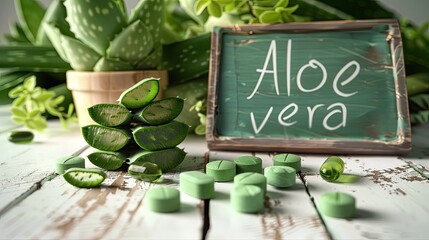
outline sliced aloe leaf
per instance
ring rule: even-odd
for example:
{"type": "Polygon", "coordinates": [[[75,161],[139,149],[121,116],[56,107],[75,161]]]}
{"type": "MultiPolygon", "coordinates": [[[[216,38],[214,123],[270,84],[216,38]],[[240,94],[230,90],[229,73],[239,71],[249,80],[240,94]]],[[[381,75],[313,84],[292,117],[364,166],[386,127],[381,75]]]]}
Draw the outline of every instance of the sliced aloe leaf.
{"type": "Polygon", "coordinates": [[[141,122],[151,125],[158,125],[170,122],[178,116],[181,112],[183,108],[184,104],[184,100],[180,98],[174,97],[166,98],[156,101],[151,102],[145,107],[139,111],[134,114],[134,119],[141,122]]]}
{"type": "Polygon", "coordinates": [[[125,124],[131,120],[132,114],[128,109],[121,105],[109,103],[104,103],[102,104],[97,104],[90,107],[88,109],[89,116],[97,123],[101,125],[109,127],[113,127],[125,124]]]}
{"type": "Polygon", "coordinates": [[[64,179],[69,183],[74,186],[81,188],[90,188],[97,187],[104,181],[107,176],[105,172],[101,170],[97,169],[74,168],[69,168],[63,175],[64,179]]]}
{"type": "Polygon", "coordinates": [[[132,109],[142,108],[148,104],[155,98],[158,93],[159,89],[159,78],[146,78],[136,84],[130,88],[124,91],[119,98],[119,102],[127,108],[132,109]]]}
{"type": "Polygon", "coordinates": [[[82,128],[82,134],[87,143],[91,146],[97,149],[104,151],[117,151],[124,147],[124,146],[128,144],[131,138],[131,133],[123,129],[114,128],[97,125],[89,125],[82,128]]]}
{"type": "Polygon", "coordinates": [[[186,137],[188,130],[189,126],[183,123],[175,121],[162,125],[154,126],[143,126],[136,128],[133,132],[133,136],[135,141],[142,149],[147,150],[157,150],[171,148],[181,143],[186,137]]]}
{"type": "Polygon", "coordinates": [[[174,148],[167,149],[156,151],[146,151],[142,150],[132,155],[129,159],[130,160],[129,165],[136,165],[140,166],[147,162],[151,162],[156,164],[160,167],[163,172],[166,172],[171,170],[178,166],[184,159],[186,155],[186,152],[177,147],[174,148]]]}
{"type": "Polygon", "coordinates": [[[124,154],[117,152],[113,152],[97,151],[92,153],[87,156],[90,162],[97,166],[98,167],[108,170],[116,170],[120,168],[124,162],[125,162],[126,158],[124,154]]]}

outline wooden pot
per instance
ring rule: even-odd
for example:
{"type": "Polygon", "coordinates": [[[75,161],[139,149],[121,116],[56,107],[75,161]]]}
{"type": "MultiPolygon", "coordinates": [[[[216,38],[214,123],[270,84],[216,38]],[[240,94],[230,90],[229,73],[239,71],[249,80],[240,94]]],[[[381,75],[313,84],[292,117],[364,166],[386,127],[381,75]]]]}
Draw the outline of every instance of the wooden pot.
{"type": "Polygon", "coordinates": [[[101,72],[92,72],[70,71],[67,72],[67,88],[71,90],[80,126],[85,126],[90,124],[94,124],[93,120],[89,117],[87,110],[90,107],[96,104],[103,103],[116,103],[122,92],[143,79],[151,77],[160,78],[160,83],[161,87],[157,98],[161,97],[162,92],[166,87],[168,83],[168,72],[164,70],[150,70],[146,71],[123,71],[101,72]]]}

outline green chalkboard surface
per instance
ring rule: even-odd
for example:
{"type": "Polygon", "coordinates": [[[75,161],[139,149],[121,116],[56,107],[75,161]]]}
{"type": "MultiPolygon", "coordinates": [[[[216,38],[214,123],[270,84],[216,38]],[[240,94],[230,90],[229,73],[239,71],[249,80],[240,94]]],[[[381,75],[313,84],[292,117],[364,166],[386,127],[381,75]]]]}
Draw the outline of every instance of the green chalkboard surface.
{"type": "Polygon", "coordinates": [[[401,42],[397,20],[370,20],[368,21],[350,21],[284,24],[280,25],[250,25],[227,27],[216,27],[213,32],[208,109],[207,140],[210,149],[231,150],[280,151],[333,153],[391,153],[398,154],[406,152],[410,149],[411,141],[401,42]]]}

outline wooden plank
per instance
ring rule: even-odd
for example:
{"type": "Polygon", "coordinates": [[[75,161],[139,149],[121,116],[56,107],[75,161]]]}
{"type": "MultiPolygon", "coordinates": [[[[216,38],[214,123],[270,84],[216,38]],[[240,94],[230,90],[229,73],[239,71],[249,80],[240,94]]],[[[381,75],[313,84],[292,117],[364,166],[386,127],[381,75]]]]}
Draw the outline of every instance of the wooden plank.
{"type": "MultiPolygon", "coordinates": [[[[216,191],[216,198],[210,201],[210,217],[211,221],[208,239],[329,239],[329,235],[321,222],[315,209],[306,191],[304,185],[297,176],[297,184],[293,187],[285,189],[278,189],[271,186],[267,187],[267,196],[264,209],[261,213],[255,214],[246,214],[237,212],[231,208],[229,198],[230,192],[234,185],[232,182],[224,183],[216,183],[215,187],[216,191]]],[[[252,154],[243,152],[212,152],[211,150],[209,157],[211,161],[222,159],[225,160],[233,160],[235,157],[252,154]]],[[[263,158],[263,167],[272,166],[271,155],[258,153],[256,156],[263,158]]]]}
{"type": "Polygon", "coordinates": [[[337,219],[323,215],[323,219],[334,239],[354,238],[387,239],[399,238],[404,239],[420,239],[428,237],[429,231],[426,225],[429,211],[427,204],[427,190],[429,186],[429,180],[424,178],[405,162],[396,157],[343,157],[346,164],[345,171],[348,175],[342,178],[343,183],[332,183],[324,181],[317,172],[325,157],[305,156],[305,165],[308,170],[305,174],[305,179],[308,183],[310,193],[315,200],[317,207],[319,204],[318,200],[323,193],[333,191],[339,191],[348,193],[356,197],[358,210],[355,218],[349,219],[337,219]]]}
{"type": "MultiPolygon", "coordinates": [[[[176,239],[196,239],[201,238],[202,228],[201,202],[184,194],[181,197],[182,207],[180,213],[168,214],[161,214],[152,212],[146,209],[144,198],[146,190],[158,184],[142,182],[129,177],[127,173],[119,171],[108,171],[108,177],[100,188],[90,189],[79,189],[70,185],[60,176],[45,183],[40,190],[36,191],[0,218],[0,238],[29,239],[125,239],[135,238],[152,239],[162,239],[174,237],[176,239]]],[[[203,142],[201,138],[189,137],[181,146],[191,153],[186,156],[185,160],[174,172],[163,175],[164,180],[162,185],[178,186],[178,174],[182,171],[203,169],[205,148],[196,142],[203,142]]],[[[89,149],[80,155],[85,156],[94,150],[89,149]]],[[[87,159],[87,167],[94,167],[87,159]]]]}
{"type": "Polygon", "coordinates": [[[55,160],[60,157],[70,155],[87,145],[81,136],[80,129],[76,124],[67,129],[63,129],[58,121],[48,122],[48,128],[42,133],[35,133],[35,138],[33,142],[29,144],[16,144],[12,143],[7,140],[7,132],[0,133],[0,143],[2,155],[0,162],[0,213],[9,204],[28,190],[33,187],[37,188],[39,183],[46,177],[53,174],[55,170],[55,160]]]}

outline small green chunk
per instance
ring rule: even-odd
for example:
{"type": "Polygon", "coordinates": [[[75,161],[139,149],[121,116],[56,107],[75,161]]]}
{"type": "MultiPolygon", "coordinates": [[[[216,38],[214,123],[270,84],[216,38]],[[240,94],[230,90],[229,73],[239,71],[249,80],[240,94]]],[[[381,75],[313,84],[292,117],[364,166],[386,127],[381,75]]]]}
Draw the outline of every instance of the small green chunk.
{"type": "Polygon", "coordinates": [[[56,160],[56,168],[55,172],[58,174],[62,174],[67,170],[71,168],[85,168],[85,159],[81,157],[77,156],[65,156],[67,157],[62,157],[56,160]]]}
{"type": "Polygon", "coordinates": [[[117,152],[113,152],[97,151],[91,153],[87,156],[90,162],[94,164],[96,166],[102,168],[106,170],[116,170],[121,167],[126,160],[126,158],[124,154],[117,152]]]}
{"type": "Polygon", "coordinates": [[[157,164],[149,162],[146,162],[140,165],[130,165],[128,169],[128,172],[130,176],[136,179],[141,180],[147,182],[153,182],[159,179],[162,175],[162,171],[157,164]]]}
{"type": "Polygon", "coordinates": [[[105,172],[99,169],[95,169],[75,168],[69,168],[63,175],[64,179],[69,183],[74,186],[81,188],[89,188],[98,187],[104,181],[107,176],[105,172]]]}
{"type": "Polygon", "coordinates": [[[22,144],[31,143],[34,138],[34,134],[32,132],[28,131],[11,131],[9,134],[8,139],[10,142],[22,144]]]}
{"type": "Polygon", "coordinates": [[[97,149],[104,151],[117,151],[127,145],[131,138],[131,133],[124,129],[114,128],[97,125],[89,125],[82,128],[82,134],[87,143],[91,146],[97,149]]]}
{"type": "Polygon", "coordinates": [[[151,102],[157,96],[159,89],[159,78],[147,78],[142,80],[122,93],[118,101],[128,109],[136,109],[141,108],[145,106],[151,102]]]}
{"type": "Polygon", "coordinates": [[[128,109],[121,105],[117,104],[105,103],[107,104],[97,104],[93,106],[88,108],[88,112],[90,117],[97,123],[101,125],[109,127],[113,127],[126,124],[130,121],[132,117],[132,113],[128,109]]]}
{"type": "Polygon", "coordinates": [[[319,172],[322,178],[327,181],[332,182],[336,181],[342,174],[344,170],[344,162],[340,157],[334,156],[329,156],[321,166],[319,170],[319,172]]]}
{"type": "Polygon", "coordinates": [[[145,195],[145,202],[147,206],[151,211],[164,213],[171,212],[177,212],[180,208],[180,191],[176,188],[165,186],[161,186],[148,189],[145,195]]]}
{"type": "Polygon", "coordinates": [[[236,165],[234,162],[225,160],[217,160],[206,164],[206,174],[213,177],[214,178],[216,182],[221,182],[232,181],[236,174],[236,165]]]}
{"type": "Polygon", "coordinates": [[[180,185],[181,190],[187,194],[193,197],[200,199],[211,199],[215,197],[214,182],[214,178],[201,172],[195,171],[190,171],[186,172],[182,172],[179,177],[180,185]]]}
{"type": "Polygon", "coordinates": [[[136,128],[132,133],[135,141],[142,149],[151,151],[165,149],[174,147],[181,143],[186,137],[188,132],[189,126],[183,123],[175,121],[162,125],[154,126],[144,126],[136,128]]]}
{"type": "Polygon", "coordinates": [[[145,107],[139,111],[134,114],[134,119],[141,122],[151,125],[158,125],[167,123],[175,119],[181,112],[184,105],[184,101],[180,98],[172,97],[170,98],[166,98],[156,101],[151,102],[145,107]]]}

